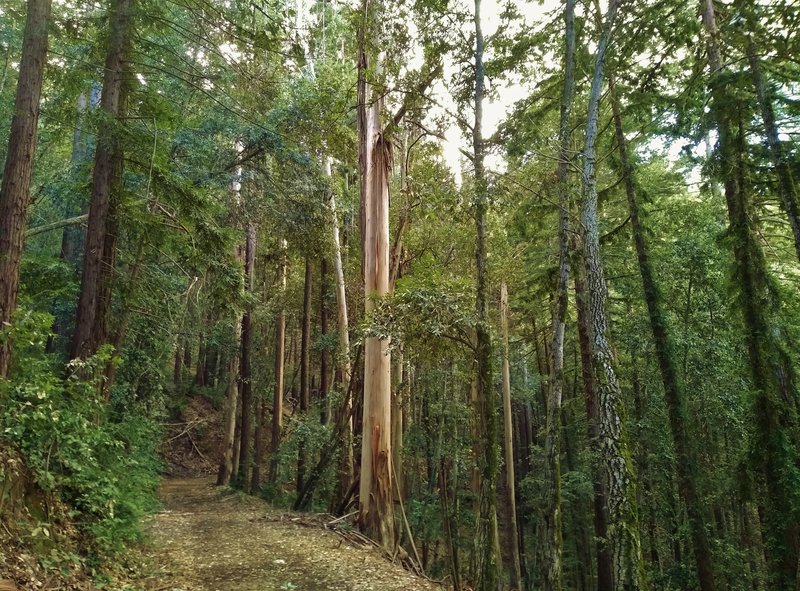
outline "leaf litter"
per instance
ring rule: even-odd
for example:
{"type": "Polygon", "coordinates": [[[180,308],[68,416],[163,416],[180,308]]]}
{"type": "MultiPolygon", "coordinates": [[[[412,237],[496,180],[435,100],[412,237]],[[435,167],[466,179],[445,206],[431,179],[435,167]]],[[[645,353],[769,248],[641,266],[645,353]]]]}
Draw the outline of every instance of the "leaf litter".
{"type": "Polygon", "coordinates": [[[166,480],[162,486],[163,510],[152,517],[148,527],[152,541],[146,568],[147,577],[138,583],[148,591],[441,591],[443,586],[412,574],[388,559],[372,546],[358,543],[360,537],[326,527],[325,520],[312,515],[281,512],[262,500],[235,494],[226,494],[224,489],[214,486],[211,477],[166,480]]]}

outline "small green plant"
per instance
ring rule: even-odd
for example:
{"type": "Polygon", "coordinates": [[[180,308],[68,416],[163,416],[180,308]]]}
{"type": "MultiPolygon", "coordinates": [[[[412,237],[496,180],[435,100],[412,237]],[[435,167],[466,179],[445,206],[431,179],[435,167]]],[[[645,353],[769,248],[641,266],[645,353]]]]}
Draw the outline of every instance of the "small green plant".
{"type": "MultiPolygon", "coordinates": [[[[60,497],[69,505],[82,534],[83,550],[90,561],[100,563],[121,552],[127,543],[141,538],[139,523],[144,513],[155,508],[155,493],[160,468],[153,445],[158,439],[156,424],[133,406],[121,411],[114,411],[103,396],[100,386],[104,368],[111,359],[111,348],[104,348],[91,359],[71,362],[69,376],[64,380],[51,356],[45,353],[43,345],[53,318],[46,314],[23,314],[10,335],[17,346],[15,369],[10,378],[1,385],[0,435],[22,453],[36,483],[45,493],[60,497]]],[[[49,529],[43,514],[41,525],[35,531],[37,536],[49,537],[49,529]]]]}

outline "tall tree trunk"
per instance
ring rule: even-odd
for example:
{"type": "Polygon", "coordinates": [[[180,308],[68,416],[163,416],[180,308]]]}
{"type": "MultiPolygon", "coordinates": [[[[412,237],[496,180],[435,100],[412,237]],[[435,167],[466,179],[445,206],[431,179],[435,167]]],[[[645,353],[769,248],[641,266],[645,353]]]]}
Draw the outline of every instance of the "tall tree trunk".
{"type": "Polygon", "coordinates": [[[403,473],[403,464],[402,457],[404,430],[404,422],[403,418],[405,406],[404,395],[406,391],[404,380],[404,358],[402,349],[398,348],[393,358],[393,375],[392,380],[393,388],[392,397],[391,420],[393,463],[393,475],[396,480],[396,488],[401,498],[405,498],[405,481],[403,473]]]}
{"type": "MultiPolygon", "coordinates": [[[[382,98],[371,96],[371,90],[366,78],[368,68],[366,50],[370,23],[380,19],[380,15],[370,15],[370,0],[364,0],[363,6],[364,12],[359,51],[358,101],[357,112],[359,127],[359,161],[361,177],[361,198],[363,217],[363,238],[362,242],[364,275],[365,312],[368,316],[375,307],[375,298],[383,298],[389,291],[389,177],[391,169],[391,144],[384,136],[381,122],[382,98]]],[[[362,529],[385,549],[392,550],[395,544],[391,435],[391,361],[389,351],[389,339],[367,337],[364,346],[364,382],[362,444],[359,501],[359,522],[362,529]]]]}
{"type": "Polygon", "coordinates": [[[474,122],[472,138],[475,179],[475,201],[474,212],[476,228],[476,311],[477,317],[476,336],[477,393],[479,411],[480,439],[480,453],[478,460],[481,475],[478,518],[475,538],[476,550],[475,591],[496,591],[500,581],[498,569],[498,545],[496,499],[497,478],[499,461],[496,447],[498,436],[496,398],[492,376],[492,355],[488,311],[487,220],[489,193],[484,164],[486,148],[482,134],[483,106],[485,91],[484,40],[481,25],[481,0],[474,0],[475,51],[474,90],[474,122]]]}
{"type": "Polygon", "coordinates": [[[767,494],[765,506],[766,536],[772,586],[777,589],[793,589],[797,583],[800,554],[800,500],[794,483],[798,477],[797,422],[792,384],[784,385],[786,357],[768,321],[768,302],[772,296],[767,294],[769,274],[757,236],[746,188],[746,173],[742,155],[745,151],[743,126],[739,105],[731,103],[722,64],[713,0],[703,0],[703,21],[706,29],[708,59],[711,72],[709,87],[711,113],[718,131],[719,174],[723,182],[734,255],[734,277],[739,291],[738,304],[743,316],[750,369],[755,389],[754,400],[756,431],[752,444],[758,464],[754,467],[761,473],[767,494]]]}
{"type": "Polygon", "coordinates": [[[647,588],[642,560],[638,521],[635,469],[629,454],[621,388],[617,377],[616,362],[611,345],[607,306],[608,293],[600,253],[595,162],[600,100],[602,90],[604,61],[619,6],[619,0],[610,0],[595,58],[595,64],[589,101],[585,139],[583,167],[583,183],[584,203],[581,217],[584,229],[584,242],[589,298],[589,322],[593,368],[599,395],[599,446],[604,474],[604,483],[608,498],[608,541],[612,559],[614,590],[634,591],[647,588]]]}
{"type": "Polygon", "coordinates": [[[545,456],[545,504],[544,523],[545,531],[543,567],[543,588],[547,591],[560,591],[562,587],[562,568],[561,555],[563,550],[562,531],[560,458],[561,428],[561,409],[564,378],[564,344],[567,308],[568,304],[570,211],[569,184],[571,117],[574,93],[575,43],[574,17],[575,0],[567,0],[565,8],[565,25],[564,84],[561,102],[559,134],[559,155],[557,169],[559,204],[559,267],[553,313],[553,334],[551,350],[551,366],[546,415],[545,456]]]}
{"type": "MultiPolygon", "coordinates": [[[[287,280],[286,239],[281,239],[280,249],[279,286],[281,302],[276,321],[275,351],[274,366],[274,391],[272,413],[272,430],[271,434],[269,482],[273,484],[277,483],[279,459],[278,455],[282,435],[283,417],[284,366],[286,321],[283,299],[285,295],[287,280]]],[[[257,489],[257,484],[254,477],[253,491],[257,489]]]]}
{"type": "MultiPolygon", "coordinates": [[[[320,420],[323,425],[328,424],[330,417],[330,400],[328,395],[329,385],[329,356],[328,349],[323,347],[320,353],[320,367],[319,396],[321,408],[320,420]]],[[[320,328],[321,337],[324,339],[327,335],[328,331],[328,316],[327,299],[328,289],[327,276],[328,266],[327,259],[323,257],[320,264],[320,308],[319,312],[320,328]]]]}
{"type": "MultiPolygon", "coordinates": [[[[581,372],[584,388],[589,442],[594,455],[600,458],[599,441],[599,415],[597,391],[592,365],[591,344],[589,325],[588,296],[585,285],[585,268],[582,257],[582,247],[576,251],[576,258],[574,282],[578,335],[581,360],[581,372]]],[[[613,567],[608,542],[607,496],[603,480],[602,468],[595,459],[591,465],[593,490],[592,504],[595,546],[595,555],[597,567],[597,591],[613,591],[613,567]]]]}
{"type": "Polygon", "coordinates": [[[502,370],[502,389],[504,420],[504,445],[506,476],[506,486],[509,506],[508,510],[510,518],[509,529],[509,546],[511,553],[511,580],[512,588],[519,590],[523,589],[519,550],[519,536],[517,522],[515,471],[514,467],[514,436],[512,424],[510,365],[508,303],[508,294],[507,287],[504,282],[501,286],[500,314],[501,322],[503,355],[502,370]]]}
{"type": "MultiPolygon", "coordinates": [[[[90,156],[87,138],[88,134],[85,128],[87,111],[96,107],[100,99],[100,86],[93,82],[90,94],[83,93],[78,97],[76,124],[73,133],[72,151],[70,164],[73,171],[82,165],[90,156]]],[[[60,256],[76,269],[79,267],[83,251],[85,229],[80,225],[71,224],[63,228],[60,256]]],[[[72,218],[86,212],[86,204],[81,204],[80,208],[73,205],[65,212],[65,218],[72,218]]]]}
{"type": "Polygon", "coordinates": [[[633,175],[633,166],[629,157],[619,101],[613,77],[609,75],[609,85],[616,140],[629,211],[632,230],[647,308],[668,409],[669,422],[676,453],[675,467],[677,474],[679,491],[687,511],[698,579],[701,591],[714,591],[716,587],[712,565],[712,555],[706,529],[707,510],[698,496],[696,483],[698,476],[697,453],[687,429],[686,396],[685,387],[679,375],[671,336],[662,304],[661,293],[656,283],[645,237],[645,232],[636,196],[633,175]]]}
{"type": "MultiPolygon", "coordinates": [[[[242,430],[240,460],[240,477],[246,489],[249,466],[249,459],[250,409],[252,405],[252,373],[251,360],[252,338],[252,313],[251,306],[249,303],[242,314],[239,370],[240,378],[239,383],[242,411],[242,430]]],[[[248,294],[252,294],[254,288],[257,230],[253,222],[248,222],[245,238],[244,274],[245,290],[248,294]]],[[[257,474],[258,464],[253,467],[253,474],[257,474]]]]}
{"type": "MultiPolygon", "coordinates": [[[[350,351],[349,328],[345,278],[338,219],[336,208],[335,194],[331,191],[329,199],[329,206],[331,211],[334,252],[335,288],[337,311],[338,346],[336,356],[341,381],[340,388],[343,393],[350,391],[350,383],[352,379],[352,373],[350,351]]],[[[339,488],[342,494],[346,492],[354,478],[353,434],[352,405],[352,399],[348,399],[343,407],[343,411],[347,416],[344,426],[340,461],[339,480],[339,488]]],[[[327,158],[326,163],[327,176],[331,176],[330,168],[332,163],[327,158]]]]}
{"type": "MultiPolygon", "coordinates": [[[[312,263],[310,255],[306,253],[305,264],[303,310],[300,355],[300,384],[299,407],[304,420],[308,412],[310,401],[310,350],[311,328],[311,313],[312,263]]],[[[298,445],[298,456],[296,489],[300,492],[305,474],[306,457],[307,453],[304,440],[301,440],[298,445]]]]}
{"type": "Polygon", "coordinates": [[[80,295],[70,357],[84,359],[94,354],[107,339],[107,328],[116,251],[117,229],[117,211],[122,185],[123,154],[119,133],[115,128],[125,117],[125,81],[132,34],[132,17],[134,0],[112,0],[110,11],[111,27],[100,106],[106,117],[100,126],[96,145],[91,196],[80,295]]]}
{"type": "MultiPolygon", "coordinates": [[[[16,95],[4,171],[0,188],[0,328],[11,324],[17,304],[21,255],[23,250],[28,207],[30,203],[30,185],[36,149],[40,99],[47,51],[48,29],[52,0],[28,0],[27,5],[27,14],[16,95]]],[[[1,338],[0,343],[0,377],[7,376],[10,364],[12,342],[7,338],[1,338]]]]}
{"type": "Polygon", "coordinates": [[[239,349],[238,345],[241,339],[242,323],[236,313],[233,324],[233,345],[228,362],[226,374],[227,382],[224,415],[224,440],[223,455],[220,462],[216,484],[222,486],[230,484],[234,474],[235,446],[235,435],[237,419],[237,409],[239,397],[238,383],[239,379],[239,349]]]}
{"type": "Polygon", "coordinates": [[[800,211],[798,204],[796,188],[790,167],[785,155],[783,146],[780,140],[773,105],[773,97],[769,86],[762,73],[760,61],[754,41],[748,36],[747,47],[747,55],[751,73],[756,91],[769,150],[778,179],[778,191],[783,208],[788,218],[793,235],[796,255],[800,262],[800,211]]]}

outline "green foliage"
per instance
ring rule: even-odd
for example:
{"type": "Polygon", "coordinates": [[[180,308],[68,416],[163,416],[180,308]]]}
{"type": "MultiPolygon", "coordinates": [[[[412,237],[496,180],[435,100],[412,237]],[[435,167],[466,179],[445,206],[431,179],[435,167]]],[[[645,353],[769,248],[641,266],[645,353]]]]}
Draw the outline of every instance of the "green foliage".
{"type": "Polygon", "coordinates": [[[42,352],[52,319],[48,314],[22,312],[10,335],[16,344],[17,369],[10,379],[1,384],[3,413],[0,417],[0,437],[22,452],[38,486],[48,494],[53,494],[68,502],[83,534],[83,550],[92,561],[106,561],[123,551],[128,543],[141,539],[141,517],[155,507],[155,488],[158,481],[159,466],[154,447],[158,437],[157,425],[134,407],[123,413],[113,413],[101,394],[99,378],[86,380],[81,375],[102,375],[102,370],[110,360],[110,350],[106,348],[87,361],[72,364],[70,377],[63,378],[53,357],[42,352]]]}

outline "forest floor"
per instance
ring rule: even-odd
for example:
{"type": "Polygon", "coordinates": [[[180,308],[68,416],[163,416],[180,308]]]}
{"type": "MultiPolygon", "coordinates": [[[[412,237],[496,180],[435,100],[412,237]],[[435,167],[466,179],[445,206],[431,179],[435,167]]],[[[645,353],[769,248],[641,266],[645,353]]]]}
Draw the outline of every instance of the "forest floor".
{"type": "Polygon", "coordinates": [[[276,510],[264,501],[229,492],[214,486],[211,477],[165,480],[160,491],[164,509],[153,516],[149,525],[152,542],[147,551],[145,578],[136,585],[152,591],[441,591],[442,587],[410,573],[384,556],[375,548],[354,543],[345,535],[325,526],[326,519],[276,510]]]}

